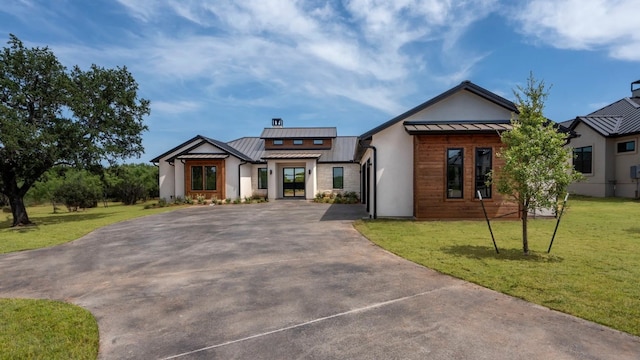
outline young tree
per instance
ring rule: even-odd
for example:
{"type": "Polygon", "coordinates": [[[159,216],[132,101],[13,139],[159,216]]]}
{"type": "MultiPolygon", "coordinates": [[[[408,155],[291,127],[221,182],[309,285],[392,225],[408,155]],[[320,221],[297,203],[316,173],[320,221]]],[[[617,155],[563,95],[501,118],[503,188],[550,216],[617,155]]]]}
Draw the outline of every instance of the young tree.
{"type": "Polygon", "coordinates": [[[529,252],[527,228],[528,215],[531,210],[555,207],[559,197],[565,193],[569,184],[580,178],[580,174],[574,171],[570,163],[571,155],[571,150],[564,147],[567,135],[559,131],[543,114],[545,100],[548,96],[548,92],[543,81],[538,82],[531,73],[525,87],[518,86],[518,91],[514,91],[518,115],[512,115],[511,123],[513,128],[501,134],[502,141],[505,146],[497,155],[504,160],[505,164],[496,174],[495,179],[498,191],[513,198],[518,203],[521,212],[523,251],[526,256],[529,252]]]}
{"type": "Polygon", "coordinates": [[[48,48],[26,48],[16,36],[10,35],[9,46],[0,51],[0,192],[8,197],[13,217],[13,226],[31,224],[24,205],[24,196],[32,185],[49,169],[58,164],[83,165],[90,166],[104,160],[112,162],[121,157],[139,156],[143,152],[141,133],[147,129],[142,117],[149,114],[149,100],[137,98],[138,85],[126,68],[106,69],[93,65],[85,72],[76,66],[69,72],[48,48]]]}

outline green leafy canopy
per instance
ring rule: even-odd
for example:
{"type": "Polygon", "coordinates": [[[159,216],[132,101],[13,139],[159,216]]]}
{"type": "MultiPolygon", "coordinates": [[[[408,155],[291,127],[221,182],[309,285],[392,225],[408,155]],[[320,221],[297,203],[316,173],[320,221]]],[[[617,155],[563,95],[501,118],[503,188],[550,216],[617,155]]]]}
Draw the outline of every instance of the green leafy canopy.
{"type": "Polygon", "coordinates": [[[504,146],[496,155],[504,160],[504,166],[494,174],[491,174],[491,179],[496,185],[499,192],[513,198],[520,206],[523,224],[523,251],[528,254],[527,230],[526,225],[528,211],[548,208],[556,208],[558,199],[565,194],[570,183],[581,179],[581,175],[573,169],[570,161],[572,154],[570,149],[565,147],[567,134],[560,131],[556,125],[544,116],[544,103],[548,95],[544,81],[538,82],[531,73],[525,87],[517,87],[518,91],[514,91],[518,113],[512,115],[511,121],[512,129],[500,135],[504,146]]]}
{"type": "Polygon", "coordinates": [[[115,162],[119,159],[140,155],[143,151],[141,133],[148,129],[143,120],[150,112],[148,100],[137,97],[138,85],[126,67],[107,69],[94,65],[85,71],[76,66],[69,70],[59,62],[55,55],[47,48],[26,48],[16,36],[10,35],[9,46],[0,51],[0,192],[8,196],[14,217],[14,225],[30,223],[25,213],[23,204],[22,199],[28,190],[48,169],[58,164],[66,164],[90,166],[103,161],[115,162]]]}

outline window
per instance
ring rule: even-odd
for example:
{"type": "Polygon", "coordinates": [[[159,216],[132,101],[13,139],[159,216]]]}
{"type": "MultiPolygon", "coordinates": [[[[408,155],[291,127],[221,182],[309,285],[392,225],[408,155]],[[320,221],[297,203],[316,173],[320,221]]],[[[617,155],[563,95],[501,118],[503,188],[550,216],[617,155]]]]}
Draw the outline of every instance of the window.
{"type": "Polygon", "coordinates": [[[455,149],[447,149],[447,198],[458,199],[463,198],[463,149],[459,148],[455,149]]]}
{"type": "Polygon", "coordinates": [[[273,145],[283,145],[283,140],[281,139],[274,139],[273,141],[273,145]]]}
{"type": "Polygon", "coordinates": [[[293,142],[294,145],[303,145],[303,140],[299,139],[294,139],[293,142]]]}
{"type": "Polygon", "coordinates": [[[268,175],[267,168],[258,168],[258,189],[267,189],[268,179],[268,175]]]}
{"type": "Polygon", "coordinates": [[[343,167],[334,167],[333,170],[333,188],[336,189],[343,189],[344,187],[344,171],[343,167]]]}
{"type": "Polygon", "coordinates": [[[314,145],[323,145],[324,142],[323,139],[314,139],[313,142],[314,145]]]}
{"type": "Polygon", "coordinates": [[[191,190],[203,190],[203,174],[202,170],[203,170],[201,166],[192,166],[191,169],[191,190]]]}
{"type": "Polygon", "coordinates": [[[634,152],[635,150],[635,141],[633,140],[629,141],[617,143],[617,153],[634,152]]]}
{"type": "Polygon", "coordinates": [[[475,167],[475,190],[474,195],[477,199],[478,190],[483,198],[491,198],[491,185],[487,185],[488,175],[492,169],[492,148],[476,148],[475,167]]]}
{"type": "Polygon", "coordinates": [[[592,173],[592,146],[587,146],[585,147],[581,147],[573,149],[574,158],[573,162],[575,170],[584,174],[592,173]]]}
{"type": "Polygon", "coordinates": [[[217,181],[216,176],[217,170],[216,166],[204,166],[205,172],[205,190],[217,190],[217,181]]]}
{"type": "Polygon", "coordinates": [[[217,190],[217,170],[216,166],[191,166],[191,190],[217,190]]]}

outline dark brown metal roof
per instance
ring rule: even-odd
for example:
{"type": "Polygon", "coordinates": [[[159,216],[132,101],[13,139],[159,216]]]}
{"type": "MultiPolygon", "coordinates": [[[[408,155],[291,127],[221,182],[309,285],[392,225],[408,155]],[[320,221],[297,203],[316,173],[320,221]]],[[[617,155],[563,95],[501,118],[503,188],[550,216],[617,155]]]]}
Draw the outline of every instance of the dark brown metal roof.
{"type": "Polygon", "coordinates": [[[404,123],[405,130],[411,135],[420,134],[448,134],[453,133],[457,134],[466,133],[493,133],[507,131],[512,129],[512,124],[503,121],[489,122],[408,122],[410,121],[404,123]]]}
{"type": "Polygon", "coordinates": [[[303,159],[318,158],[323,154],[315,153],[270,153],[263,156],[262,155],[262,159],[303,159]]]}
{"type": "Polygon", "coordinates": [[[516,105],[512,102],[471,82],[469,81],[464,81],[457,86],[448,90],[416,107],[392,119],[365,133],[360,136],[360,140],[366,140],[375,134],[421,111],[447,98],[460,91],[468,91],[500,106],[514,113],[518,113],[516,105]]]}
{"type": "Polygon", "coordinates": [[[260,137],[262,139],[272,139],[299,138],[297,139],[306,138],[335,138],[337,135],[337,129],[334,127],[307,127],[303,128],[300,127],[296,128],[265,128],[260,137]]]}
{"type": "Polygon", "coordinates": [[[176,157],[176,159],[224,159],[230,156],[227,154],[194,154],[190,153],[188,154],[182,154],[176,157]]]}

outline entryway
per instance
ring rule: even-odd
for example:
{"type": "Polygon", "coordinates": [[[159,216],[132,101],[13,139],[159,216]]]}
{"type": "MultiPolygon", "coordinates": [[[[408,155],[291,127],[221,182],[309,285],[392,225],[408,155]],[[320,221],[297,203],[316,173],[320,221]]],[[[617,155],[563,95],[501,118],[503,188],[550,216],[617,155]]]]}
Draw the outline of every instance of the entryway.
{"type": "Polygon", "coordinates": [[[305,197],[305,167],[284,167],[283,170],[283,197],[305,197]]]}

